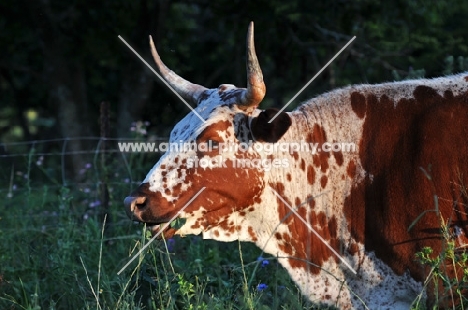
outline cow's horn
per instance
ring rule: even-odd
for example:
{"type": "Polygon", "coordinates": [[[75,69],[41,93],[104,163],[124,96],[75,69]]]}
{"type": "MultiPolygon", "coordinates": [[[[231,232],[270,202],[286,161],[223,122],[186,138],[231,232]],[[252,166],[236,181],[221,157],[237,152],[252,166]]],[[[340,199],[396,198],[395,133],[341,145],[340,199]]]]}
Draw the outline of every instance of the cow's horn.
{"type": "Polygon", "coordinates": [[[198,99],[201,94],[207,89],[200,85],[192,83],[184,79],[169,69],[167,67],[162,61],[156,49],[151,36],[150,37],[150,41],[151,51],[153,58],[160,73],[164,79],[180,96],[186,100],[195,104],[198,104],[198,99]]]}
{"type": "Polygon", "coordinates": [[[258,60],[255,50],[254,41],[254,25],[252,21],[249,25],[247,37],[247,60],[246,64],[247,70],[247,89],[241,99],[240,107],[248,108],[252,107],[256,108],[260,103],[264,97],[266,92],[266,88],[263,80],[263,76],[258,60]]]}

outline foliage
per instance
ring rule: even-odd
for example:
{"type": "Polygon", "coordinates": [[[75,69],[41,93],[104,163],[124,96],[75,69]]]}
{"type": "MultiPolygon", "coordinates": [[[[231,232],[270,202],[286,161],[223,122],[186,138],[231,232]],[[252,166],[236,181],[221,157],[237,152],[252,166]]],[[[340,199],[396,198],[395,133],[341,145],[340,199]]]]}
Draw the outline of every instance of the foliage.
{"type": "MultiPolygon", "coordinates": [[[[452,304],[453,309],[466,309],[468,306],[468,250],[463,241],[464,235],[463,230],[452,222],[453,218],[446,219],[443,214],[439,211],[439,198],[435,193],[435,189],[433,186],[434,209],[423,211],[410,226],[409,231],[418,222],[422,220],[430,212],[434,212],[437,216],[439,220],[441,237],[441,246],[437,254],[432,247],[425,247],[420,251],[414,254],[417,260],[423,267],[427,275],[424,284],[424,289],[415,300],[412,309],[425,309],[425,305],[421,302],[425,299],[426,295],[431,302],[435,303],[434,307],[441,307],[448,308],[448,304],[452,304]]],[[[427,170],[420,168],[432,185],[432,177],[430,173],[430,169],[427,170]]],[[[463,196],[468,197],[466,185],[460,184],[460,189],[463,196]]]]}
{"type": "Polygon", "coordinates": [[[313,308],[293,284],[285,270],[277,263],[274,257],[258,257],[262,253],[254,244],[224,243],[203,240],[198,236],[155,241],[147,250],[137,254],[150,239],[143,225],[134,225],[124,214],[121,201],[135,185],[129,181],[134,174],[139,175],[150,168],[147,161],[143,160],[144,154],[128,154],[124,157],[113,157],[107,168],[113,172],[113,182],[108,184],[110,193],[109,212],[104,221],[100,215],[103,204],[99,184],[102,180],[103,168],[100,161],[90,161],[83,169],[84,180],[78,185],[65,180],[65,186],[55,156],[43,152],[39,143],[29,152],[22,155],[24,166],[15,166],[11,186],[5,181],[0,188],[0,194],[4,197],[0,211],[0,309],[277,309],[283,307],[290,309],[313,308]],[[139,256],[120,276],[116,274],[135,255],[139,256]],[[125,162],[131,163],[131,171],[126,170],[125,162]]]}
{"type": "MultiPolygon", "coordinates": [[[[432,248],[428,247],[423,248],[420,252],[416,253],[416,257],[421,264],[429,268],[429,275],[424,284],[433,290],[427,289],[428,294],[434,295],[434,300],[439,300],[441,305],[452,300],[457,300],[459,304],[457,309],[465,309],[468,304],[468,298],[465,293],[468,289],[468,253],[466,248],[461,248],[456,246],[456,242],[453,236],[447,232],[450,231],[445,223],[442,229],[445,242],[443,251],[438,255],[434,255],[432,248]]],[[[419,304],[423,293],[418,296],[416,304],[419,304]]]]}
{"type": "Polygon", "coordinates": [[[7,30],[0,33],[0,44],[5,47],[0,52],[0,89],[2,105],[0,109],[0,136],[3,141],[9,141],[98,135],[97,117],[100,101],[108,101],[111,105],[113,136],[126,137],[129,124],[138,119],[151,122],[150,131],[152,135],[167,136],[173,124],[187,113],[187,109],[175,98],[117,37],[122,35],[144,58],[149,59],[148,34],[152,35],[166,64],[188,80],[214,88],[221,83],[231,83],[241,86],[245,85],[245,35],[248,22],[255,21],[256,44],[268,91],[262,106],[282,106],[355,34],[358,39],[326,70],[321,74],[290,108],[306,98],[333,88],[352,83],[379,82],[393,79],[395,75],[405,78],[424,68],[424,76],[429,77],[466,70],[468,50],[465,34],[467,27],[468,2],[464,1],[438,2],[417,0],[384,2],[373,0],[347,1],[251,1],[233,0],[209,1],[205,0],[183,1],[94,1],[86,0],[70,3],[58,1],[41,1],[32,3],[7,0],[1,4],[0,26],[7,30]],[[452,62],[452,68],[447,71],[444,59],[452,62]],[[74,126],[74,122],[85,123],[89,126],[74,126]]]}

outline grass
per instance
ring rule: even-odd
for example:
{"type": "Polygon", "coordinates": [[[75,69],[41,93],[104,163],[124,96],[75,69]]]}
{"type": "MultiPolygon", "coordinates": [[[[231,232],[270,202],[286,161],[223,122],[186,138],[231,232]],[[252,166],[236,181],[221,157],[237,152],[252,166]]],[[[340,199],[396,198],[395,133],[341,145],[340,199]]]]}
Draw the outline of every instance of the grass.
{"type": "MultiPolygon", "coordinates": [[[[125,215],[122,200],[136,185],[131,179],[141,179],[156,160],[155,156],[133,154],[125,157],[113,156],[103,162],[93,151],[89,156],[89,163],[84,167],[81,180],[75,183],[63,180],[61,157],[37,154],[39,150],[34,148],[7,165],[2,165],[0,172],[0,194],[3,198],[0,210],[0,309],[209,309],[319,309],[303,297],[286,272],[272,256],[259,257],[262,251],[252,244],[235,242],[225,243],[202,239],[197,236],[156,241],[145,251],[121,274],[116,274],[150,239],[143,225],[135,225],[125,215]],[[101,180],[113,180],[107,182],[110,197],[107,217],[102,217],[101,180]]],[[[432,271],[426,282],[426,291],[443,284],[446,295],[460,297],[463,301],[468,302],[459,290],[468,286],[467,254],[455,248],[445,224],[441,223],[447,245],[444,252],[434,258],[430,248],[416,254],[421,263],[432,271]],[[449,278],[442,267],[448,264],[463,269],[459,278],[449,278]]],[[[417,298],[414,309],[426,309],[422,302],[423,291],[419,300],[417,298]]],[[[466,304],[458,309],[467,309],[466,304]]]]}
{"type": "MultiPolygon", "coordinates": [[[[466,295],[468,291],[468,252],[465,244],[456,241],[464,234],[462,228],[452,224],[453,213],[447,220],[442,214],[439,209],[439,198],[432,180],[430,169],[420,168],[432,186],[434,204],[432,209],[422,212],[407,229],[411,230],[415,224],[423,219],[425,215],[432,212],[436,214],[439,219],[440,230],[442,243],[440,253],[436,254],[433,249],[429,247],[425,247],[414,255],[425,269],[428,275],[424,282],[424,289],[413,302],[413,309],[425,309],[426,307],[423,301],[427,294],[435,303],[434,309],[439,307],[448,308],[450,304],[453,309],[468,309],[468,296],[466,295]]],[[[468,198],[468,193],[467,188],[463,183],[461,175],[460,176],[460,184],[458,184],[461,193],[464,199],[468,198]]]]}
{"type": "Polygon", "coordinates": [[[435,299],[440,306],[448,307],[447,304],[456,304],[453,309],[468,309],[468,297],[466,294],[468,291],[468,252],[465,247],[457,246],[456,240],[459,232],[450,230],[450,223],[448,223],[440,215],[441,231],[443,238],[443,251],[435,256],[432,248],[426,247],[416,254],[417,259],[428,271],[428,275],[424,283],[425,290],[417,297],[414,304],[416,309],[423,309],[426,307],[421,303],[424,293],[433,294],[435,299]]]}
{"type": "Polygon", "coordinates": [[[24,154],[8,164],[4,162],[0,171],[0,194],[3,198],[0,207],[0,309],[228,309],[312,309],[313,305],[303,297],[286,272],[273,257],[259,257],[262,251],[252,244],[235,242],[226,243],[204,240],[197,236],[156,241],[145,251],[121,274],[116,273],[148,242],[149,237],[144,225],[132,223],[126,216],[123,207],[123,199],[136,185],[131,179],[141,179],[156,161],[155,156],[133,154],[125,157],[110,156],[105,168],[101,164],[100,157],[91,152],[89,156],[89,162],[82,170],[81,181],[73,183],[69,180],[63,181],[60,145],[56,147],[57,155],[40,155],[40,145],[36,144],[33,149],[16,151],[24,154]],[[105,225],[101,212],[103,207],[100,183],[105,178],[103,174],[108,174],[109,205],[105,225]]]}

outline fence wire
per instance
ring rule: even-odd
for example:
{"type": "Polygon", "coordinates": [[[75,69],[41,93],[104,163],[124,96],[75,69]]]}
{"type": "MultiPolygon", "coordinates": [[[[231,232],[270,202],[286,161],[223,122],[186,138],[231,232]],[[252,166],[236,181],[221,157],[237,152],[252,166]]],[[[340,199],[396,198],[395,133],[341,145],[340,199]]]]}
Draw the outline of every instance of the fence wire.
{"type": "Polygon", "coordinates": [[[147,142],[152,143],[153,141],[157,145],[160,143],[167,142],[169,139],[165,137],[153,137],[146,140],[139,138],[112,138],[90,137],[78,137],[74,138],[62,138],[56,139],[36,140],[16,142],[0,143],[0,159],[5,158],[10,158],[30,156],[32,150],[34,155],[45,156],[91,154],[102,153],[102,147],[105,142],[106,146],[105,152],[110,154],[115,153],[122,153],[117,146],[119,142],[147,142]],[[78,141],[95,142],[97,147],[91,147],[85,150],[77,151],[68,151],[67,148],[69,144],[78,141]],[[45,149],[47,145],[54,146],[60,146],[60,151],[52,152],[46,152],[36,151],[41,147],[45,149]],[[18,152],[18,150],[22,150],[27,148],[29,152],[18,152]]]}
{"type": "Polygon", "coordinates": [[[128,226],[132,225],[123,211],[123,198],[142,181],[151,167],[156,163],[161,154],[157,153],[139,153],[121,152],[118,147],[118,142],[145,142],[158,143],[167,142],[168,138],[155,137],[149,138],[113,138],[91,137],[77,137],[67,138],[0,143],[0,198],[0,207],[0,225],[4,232],[15,230],[13,222],[27,217],[28,221],[40,224],[33,229],[49,229],[60,223],[60,217],[64,214],[84,220],[97,214],[100,207],[104,205],[115,210],[119,210],[117,219],[109,225],[128,226]],[[84,165],[77,172],[73,166],[78,160],[84,165]],[[12,212],[7,212],[12,208],[19,208],[24,209],[24,213],[12,212]],[[82,149],[71,149],[71,143],[77,143],[82,149]],[[103,197],[103,187],[108,193],[108,202],[103,197]]]}
{"type": "MultiPolygon", "coordinates": [[[[120,166],[125,167],[131,180],[131,168],[129,165],[129,158],[133,158],[138,157],[142,158],[149,157],[157,158],[160,154],[129,153],[122,153],[118,147],[118,142],[152,142],[157,144],[169,140],[165,138],[154,137],[146,140],[135,138],[128,138],[124,139],[116,138],[88,137],[78,137],[74,138],[69,138],[27,141],[4,143],[0,143],[0,162],[4,170],[11,166],[11,173],[21,173],[22,168],[26,169],[29,178],[30,168],[34,166],[44,166],[47,161],[52,162],[47,169],[52,170],[59,170],[61,179],[60,184],[67,186],[72,185],[77,178],[77,174],[84,174],[86,167],[94,163],[94,167],[98,166],[99,156],[101,155],[112,156],[112,161],[120,161],[120,166]],[[81,162],[83,166],[80,171],[76,171],[76,162],[81,162]],[[80,150],[75,144],[72,148],[72,143],[79,142],[80,150]]],[[[0,176],[0,182],[4,184],[7,176],[3,170],[0,176]]]]}

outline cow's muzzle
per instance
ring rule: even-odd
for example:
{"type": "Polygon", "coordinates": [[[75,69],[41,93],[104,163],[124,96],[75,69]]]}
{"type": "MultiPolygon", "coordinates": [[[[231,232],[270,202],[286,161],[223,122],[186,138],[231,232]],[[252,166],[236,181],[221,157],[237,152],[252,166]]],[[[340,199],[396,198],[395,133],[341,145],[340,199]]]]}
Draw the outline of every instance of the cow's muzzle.
{"type": "Polygon", "coordinates": [[[138,214],[139,214],[139,211],[145,210],[146,206],[146,197],[134,197],[130,196],[125,198],[124,201],[125,208],[127,215],[130,219],[138,221],[142,221],[138,214]]]}
{"type": "Polygon", "coordinates": [[[147,209],[148,201],[146,197],[140,197],[129,196],[124,199],[125,208],[127,215],[131,220],[141,222],[147,224],[147,228],[150,230],[152,235],[160,234],[164,235],[164,238],[168,239],[173,237],[176,231],[176,229],[167,225],[164,229],[164,231],[160,231],[162,226],[160,224],[165,222],[154,223],[146,221],[142,219],[141,213],[147,209]]]}

